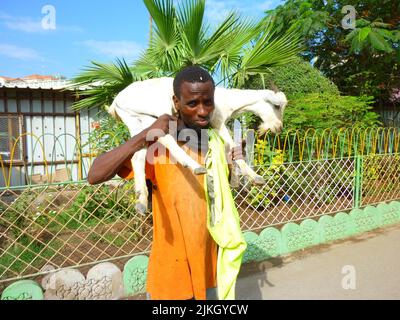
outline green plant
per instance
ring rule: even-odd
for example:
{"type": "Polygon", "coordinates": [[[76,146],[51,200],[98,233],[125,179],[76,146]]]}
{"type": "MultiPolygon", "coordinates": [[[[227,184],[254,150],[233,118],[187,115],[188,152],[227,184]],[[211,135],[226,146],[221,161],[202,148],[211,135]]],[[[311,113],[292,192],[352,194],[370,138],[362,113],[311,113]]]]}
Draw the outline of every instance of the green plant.
{"type": "Polygon", "coordinates": [[[134,201],[134,193],[129,192],[132,187],[132,182],[128,182],[122,187],[113,187],[109,185],[93,186],[84,186],[77,195],[73,203],[65,212],[65,219],[64,223],[68,223],[68,228],[75,228],[83,222],[89,226],[98,224],[101,219],[104,222],[112,222],[119,218],[131,218],[135,214],[133,205],[134,201]],[[72,221],[69,217],[73,217],[72,221]]]}
{"type": "Polygon", "coordinates": [[[283,164],[284,160],[284,156],[281,150],[276,149],[272,152],[266,141],[258,140],[255,146],[255,157],[254,164],[258,169],[260,174],[263,176],[267,183],[261,187],[251,187],[248,196],[247,196],[252,206],[262,209],[266,208],[272,203],[276,204],[284,199],[285,193],[282,189],[282,184],[286,178],[286,166],[283,164]]]}
{"type": "Polygon", "coordinates": [[[7,250],[2,252],[0,256],[0,276],[5,277],[9,272],[9,276],[15,276],[15,273],[21,274],[32,268],[40,269],[48,260],[55,256],[57,251],[62,245],[62,241],[52,240],[45,244],[35,240],[31,235],[23,235],[13,245],[8,247],[7,250]]]}
{"type": "MultiPolygon", "coordinates": [[[[1,221],[5,228],[9,228],[8,232],[7,234],[9,238],[17,238],[29,224],[33,220],[35,216],[34,208],[32,208],[32,204],[37,196],[36,192],[33,192],[28,189],[26,189],[20,193],[16,194],[15,199],[7,206],[6,204],[2,204],[1,215],[1,221]]],[[[39,193],[41,191],[38,189],[39,193]]]]}
{"type": "Polygon", "coordinates": [[[398,154],[388,155],[371,154],[363,157],[362,168],[362,176],[363,196],[379,195],[383,192],[391,192],[399,189],[398,185],[398,181],[400,177],[400,157],[398,154]]]}
{"type": "Polygon", "coordinates": [[[119,146],[128,140],[129,140],[130,136],[129,130],[123,122],[119,121],[112,117],[108,113],[100,112],[99,116],[98,114],[99,121],[92,123],[92,127],[93,129],[89,135],[88,142],[85,144],[90,146],[92,153],[99,154],[109,151],[119,146]]]}
{"type": "Polygon", "coordinates": [[[374,97],[375,105],[381,109],[389,108],[393,89],[400,87],[400,79],[398,70],[399,64],[400,33],[399,26],[399,1],[383,0],[379,1],[371,0],[332,0],[328,1],[312,0],[286,0],[283,4],[267,12],[267,17],[274,17],[277,25],[277,30],[284,30],[291,25],[296,25],[304,37],[306,49],[302,54],[309,61],[314,61],[315,67],[336,84],[343,95],[358,96],[365,94],[374,97]],[[353,6],[356,12],[354,29],[350,30],[342,27],[341,22],[345,15],[340,10],[347,5],[353,6]]]}

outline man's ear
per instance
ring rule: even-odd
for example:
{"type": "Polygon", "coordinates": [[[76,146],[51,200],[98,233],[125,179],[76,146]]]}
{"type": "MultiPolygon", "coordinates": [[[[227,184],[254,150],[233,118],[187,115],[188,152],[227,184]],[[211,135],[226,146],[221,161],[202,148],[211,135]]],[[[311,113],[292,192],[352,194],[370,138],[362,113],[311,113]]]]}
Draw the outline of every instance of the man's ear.
{"type": "Polygon", "coordinates": [[[173,97],[174,109],[174,113],[175,115],[179,114],[179,101],[178,96],[177,98],[174,94],[173,97]]]}

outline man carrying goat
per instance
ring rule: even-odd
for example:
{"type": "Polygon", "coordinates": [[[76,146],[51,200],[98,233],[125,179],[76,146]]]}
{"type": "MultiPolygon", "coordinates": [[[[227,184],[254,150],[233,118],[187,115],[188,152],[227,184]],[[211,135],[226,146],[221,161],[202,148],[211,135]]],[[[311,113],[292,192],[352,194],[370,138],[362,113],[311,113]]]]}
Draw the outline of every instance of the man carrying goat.
{"type": "Polygon", "coordinates": [[[210,126],[210,119],[214,109],[214,81],[208,72],[197,66],[192,66],[181,70],[174,79],[174,105],[178,113],[178,119],[169,115],[160,116],[152,125],[135,136],[123,145],[98,157],[94,162],[88,174],[89,183],[94,184],[109,180],[116,174],[127,179],[133,178],[131,159],[134,154],[144,146],[148,146],[146,161],[146,177],[152,181],[153,189],[153,240],[148,268],[147,291],[152,299],[206,299],[208,290],[218,286],[218,299],[234,299],[235,281],[240,268],[242,255],[246,247],[239,225],[239,219],[228,183],[228,168],[223,141],[210,126]],[[157,141],[149,141],[155,131],[159,137],[169,133],[172,125],[178,128],[177,137],[186,136],[189,140],[182,141],[178,138],[178,144],[192,157],[208,170],[205,175],[197,175],[172,159],[168,151],[157,141]]]}

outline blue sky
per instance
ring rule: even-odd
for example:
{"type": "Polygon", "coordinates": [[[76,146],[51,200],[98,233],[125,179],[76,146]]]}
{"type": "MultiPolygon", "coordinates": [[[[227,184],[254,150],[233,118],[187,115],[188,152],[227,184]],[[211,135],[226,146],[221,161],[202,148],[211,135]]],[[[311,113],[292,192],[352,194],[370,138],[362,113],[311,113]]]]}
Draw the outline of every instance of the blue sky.
{"type": "MultiPolygon", "coordinates": [[[[0,0],[0,76],[19,77],[31,74],[55,75],[60,74],[69,78],[75,75],[92,61],[105,62],[111,62],[117,58],[124,58],[129,62],[133,61],[146,46],[149,33],[149,16],[145,6],[141,0],[116,0],[110,1],[100,0],[52,0],[48,1],[32,0],[0,0]],[[47,5],[53,6],[55,13],[55,24],[51,25],[52,21],[48,19],[52,12],[47,10],[47,5]],[[45,26],[55,26],[55,29],[49,29],[45,26]]],[[[257,18],[263,16],[263,11],[275,8],[282,0],[206,0],[206,19],[214,26],[225,17],[230,10],[237,10],[245,16],[257,18]]],[[[185,0],[174,0],[178,3],[185,0]]]]}

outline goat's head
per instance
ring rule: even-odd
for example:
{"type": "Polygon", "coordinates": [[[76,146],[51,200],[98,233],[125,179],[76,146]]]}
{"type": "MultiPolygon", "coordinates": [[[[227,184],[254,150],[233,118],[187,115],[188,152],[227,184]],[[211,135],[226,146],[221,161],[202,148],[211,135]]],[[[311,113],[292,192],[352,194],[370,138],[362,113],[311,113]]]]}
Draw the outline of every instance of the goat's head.
{"type": "Polygon", "coordinates": [[[282,130],[283,126],[283,116],[285,108],[288,102],[286,97],[283,92],[276,92],[269,90],[261,90],[262,98],[259,100],[249,108],[261,118],[262,122],[258,129],[261,134],[269,130],[274,133],[278,133],[282,130]]]}

